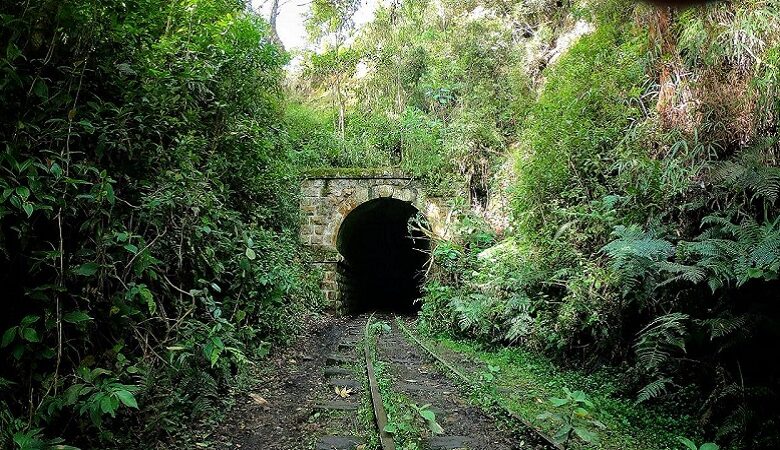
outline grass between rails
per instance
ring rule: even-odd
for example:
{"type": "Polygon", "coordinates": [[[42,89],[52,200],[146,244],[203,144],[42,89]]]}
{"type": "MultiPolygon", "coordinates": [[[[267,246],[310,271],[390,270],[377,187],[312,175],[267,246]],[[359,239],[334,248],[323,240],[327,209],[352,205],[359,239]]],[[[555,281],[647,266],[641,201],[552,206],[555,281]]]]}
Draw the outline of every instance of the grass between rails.
{"type": "MultiPolygon", "coordinates": [[[[388,364],[379,360],[377,356],[376,341],[380,339],[383,331],[389,331],[389,324],[382,321],[370,321],[367,332],[367,342],[374,367],[375,374],[381,397],[388,419],[388,432],[392,434],[397,450],[421,450],[425,448],[424,442],[428,432],[420,421],[414,408],[412,400],[402,393],[393,390],[391,377],[388,364]]],[[[378,444],[375,448],[379,448],[378,444]]]]}
{"type": "Polygon", "coordinates": [[[416,413],[412,407],[413,401],[405,395],[393,390],[387,364],[380,361],[375,361],[375,369],[377,380],[385,409],[388,416],[388,425],[398,450],[420,450],[424,448],[424,438],[427,432],[416,417],[416,413]]]}
{"type": "Polygon", "coordinates": [[[696,433],[694,420],[690,415],[678,413],[685,407],[679,407],[675,416],[671,411],[671,407],[666,408],[635,405],[631,399],[621,398],[615,374],[606,371],[586,374],[573,370],[565,370],[543,357],[518,348],[504,348],[486,349],[475,342],[439,336],[435,339],[439,347],[463,354],[484,365],[484,375],[480,377],[484,388],[474,393],[471,400],[481,405],[490,404],[488,396],[522,417],[540,426],[543,431],[553,435],[556,429],[551,423],[537,421],[537,416],[554,410],[548,399],[552,397],[565,397],[564,388],[584,391],[593,403],[593,416],[605,425],[606,429],[598,432],[598,441],[589,445],[575,438],[567,443],[567,448],[591,448],[609,450],[674,450],[683,448],[678,440],[679,436],[693,437],[696,433]]]}
{"type": "MultiPolygon", "coordinates": [[[[358,411],[358,420],[364,431],[365,443],[367,449],[380,449],[380,444],[379,437],[376,431],[376,425],[371,396],[370,387],[365,365],[362,363],[356,363],[352,368],[355,377],[360,380],[363,388],[360,397],[360,403],[358,411]]],[[[362,361],[364,353],[364,346],[369,344],[364,340],[357,348],[358,361],[362,361]]]]}

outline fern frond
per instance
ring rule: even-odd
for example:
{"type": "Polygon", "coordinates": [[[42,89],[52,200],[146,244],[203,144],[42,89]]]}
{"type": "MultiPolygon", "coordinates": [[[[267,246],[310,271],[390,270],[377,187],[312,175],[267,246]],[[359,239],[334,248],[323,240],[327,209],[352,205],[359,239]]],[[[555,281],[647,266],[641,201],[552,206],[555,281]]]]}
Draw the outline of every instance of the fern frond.
{"type": "Polygon", "coordinates": [[[688,314],[678,313],[670,313],[656,318],[640,331],[634,347],[638,362],[641,368],[648,372],[656,372],[671,359],[674,353],[685,352],[686,323],[689,319],[688,314]]]}
{"type": "Polygon", "coordinates": [[[668,284],[681,280],[696,284],[697,284],[705,280],[707,275],[705,269],[697,265],[688,265],[672,262],[665,261],[658,264],[660,270],[675,275],[658,284],[659,287],[668,284]]]}
{"type": "Polygon", "coordinates": [[[662,396],[668,391],[668,388],[674,384],[672,378],[666,377],[652,381],[641,389],[637,395],[636,404],[642,403],[662,396]]]}
{"type": "Polygon", "coordinates": [[[765,199],[770,203],[775,203],[780,193],[780,169],[771,158],[771,153],[765,150],[777,144],[777,138],[773,138],[743,152],[734,160],[721,163],[714,168],[711,173],[714,180],[735,191],[745,191],[752,192],[754,198],[760,197],[765,199]]]}
{"type": "Polygon", "coordinates": [[[612,234],[618,238],[603,247],[601,251],[611,259],[612,267],[630,286],[634,286],[643,278],[656,272],[658,263],[667,261],[674,253],[674,245],[667,240],[655,238],[651,233],[643,232],[636,224],[629,227],[617,226],[612,234]]]}
{"type": "Polygon", "coordinates": [[[711,339],[715,339],[727,336],[747,326],[750,321],[748,315],[742,315],[735,317],[717,317],[703,321],[703,324],[709,328],[711,339]]]}

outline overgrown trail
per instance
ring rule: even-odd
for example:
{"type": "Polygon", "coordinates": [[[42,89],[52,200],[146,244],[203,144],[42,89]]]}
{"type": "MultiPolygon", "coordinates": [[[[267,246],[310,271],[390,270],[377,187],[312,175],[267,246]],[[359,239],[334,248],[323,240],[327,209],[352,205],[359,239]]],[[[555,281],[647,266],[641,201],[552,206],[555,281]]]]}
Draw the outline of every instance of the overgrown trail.
{"type": "MultiPolygon", "coordinates": [[[[418,448],[443,449],[485,449],[500,450],[523,449],[545,449],[550,447],[528,429],[501,422],[470,402],[465,392],[468,388],[457,383],[448,377],[446,370],[433,363],[429,355],[408,339],[395,321],[390,321],[390,330],[379,339],[377,346],[377,360],[384,365],[384,375],[388,383],[383,394],[387,396],[386,402],[391,403],[411,404],[413,408],[430,405],[427,409],[435,413],[435,421],[441,428],[438,432],[424,437],[418,448]]],[[[408,327],[413,328],[411,320],[405,320],[408,327]]]]}
{"type": "MultiPolygon", "coordinates": [[[[347,318],[328,316],[309,327],[292,347],[272,359],[266,368],[260,371],[258,387],[233,411],[214,448],[228,449],[275,450],[310,449],[319,450],[367,450],[380,448],[364,358],[365,330],[370,317],[363,315],[347,318]]],[[[492,416],[469,402],[467,389],[453,381],[421,348],[407,338],[391,316],[382,316],[374,324],[387,324],[377,338],[373,354],[382,403],[388,411],[389,423],[398,449],[446,449],[499,450],[548,448],[541,439],[521,426],[513,426],[492,416]],[[426,421],[420,411],[431,411],[435,416],[434,425],[426,421]]]]}
{"type": "Polygon", "coordinates": [[[324,374],[327,357],[341,339],[354,324],[356,319],[326,316],[320,321],[309,325],[292,347],[275,357],[261,372],[257,390],[245,402],[233,411],[221,433],[219,448],[238,448],[254,450],[285,450],[311,448],[314,439],[322,425],[312,418],[316,415],[318,403],[333,393],[324,374]]]}

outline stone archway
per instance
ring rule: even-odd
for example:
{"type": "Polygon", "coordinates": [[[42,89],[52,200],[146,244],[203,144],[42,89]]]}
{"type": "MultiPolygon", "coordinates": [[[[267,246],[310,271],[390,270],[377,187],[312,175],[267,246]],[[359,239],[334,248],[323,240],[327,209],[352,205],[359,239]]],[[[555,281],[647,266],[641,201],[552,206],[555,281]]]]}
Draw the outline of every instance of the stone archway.
{"type": "Polygon", "coordinates": [[[407,203],[424,215],[434,235],[446,236],[448,212],[439,200],[426,197],[414,179],[410,177],[392,173],[372,174],[309,176],[302,181],[301,216],[300,238],[302,243],[310,247],[314,255],[314,263],[322,270],[323,276],[321,287],[328,303],[331,307],[340,308],[342,304],[341,294],[343,282],[340,278],[339,264],[343,259],[338,250],[338,234],[346,217],[362,204],[377,199],[393,199],[407,203]]]}

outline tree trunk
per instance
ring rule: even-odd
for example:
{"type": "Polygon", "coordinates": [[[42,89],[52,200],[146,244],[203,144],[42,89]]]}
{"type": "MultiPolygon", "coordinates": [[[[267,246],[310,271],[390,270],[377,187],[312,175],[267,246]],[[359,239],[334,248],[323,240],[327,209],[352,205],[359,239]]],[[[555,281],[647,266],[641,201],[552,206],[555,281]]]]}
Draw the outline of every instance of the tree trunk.
{"type": "Polygon", "coordinates": [[[277,20],[280,10],[279,0],[272,0],[271,10],[269,19],[270,31],[270,38],[272,42],[276,44],[284,50],[284,46],[280,39],[278,35],[277,28],[277,20]]]}
{"type": "Polygon", "coordinates": [[[345,136],[345,100],[341,88],[341,78],[342,77],[338,76],[336,82],[336,90],[338,106],[338,130],[342,140],[345,136]]]}

